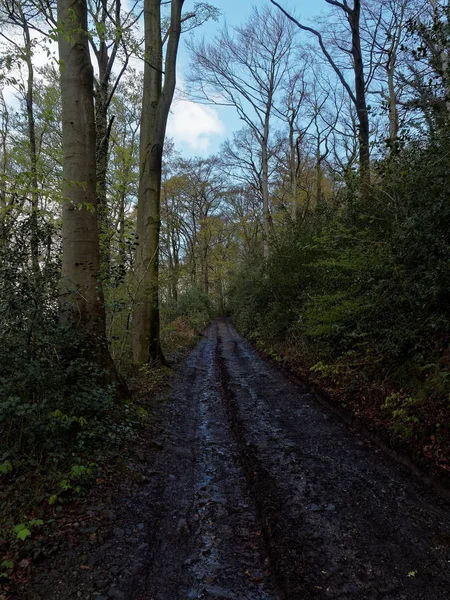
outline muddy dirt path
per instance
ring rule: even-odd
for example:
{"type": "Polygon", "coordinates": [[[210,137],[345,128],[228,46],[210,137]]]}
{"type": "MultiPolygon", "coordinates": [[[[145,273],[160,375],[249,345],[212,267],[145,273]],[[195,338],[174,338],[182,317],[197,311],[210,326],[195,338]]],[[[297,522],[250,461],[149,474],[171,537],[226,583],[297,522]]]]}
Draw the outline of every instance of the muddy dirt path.
{"type": "Polygon", "coordinates": [[[29,593],[13,596],[21,599],[158,600],[445,600],[450,599],[450,503],[416,479],[410,472],[324,410],[307,388],[295,384],[258,356],[226,319],[214,322],[178,372],[169,398],[155,404],[153,431],[142,456],[145,483],[125,485],[111,501],[111,508],[92,507],[91,513],[101,519],[85,525],[85,541],[78,548],[63,548],[48,572],[42,571],[29,586],[29,593]]]}
{"type": "Polygon", "coordinates": [[[306,389],[300,389],[260,358],[237,333],[230,321],[215,321],[188,360],[173,389],[173,401],[163,407],[167,419],[165,447],[158,460],[163,477],[154,490],[154,523],[149,560],[130,591],[130,598],[141,600],[174,600],[228,598],[239,599],[319,599],[434,600],[450,598],[450,504],[425,487],[404,468],[324,411],[306,389]]]}
{"type": "Polygon", "coordinates": [[[253,501],[249,496],[244,475],[239,462],[239,449],[230,429],[217,371],[217,328],[213,325],[187,360],[185,366],[174,385],[171,400],[162,407],[163,440],[164,448],[158,457],[155,469],[163,474],[159,486],[155,486],[151,504],[154,515],[150,544],[151,552],[150,563],[144,568],[134,584],[130,597],[137,600],[188,600],[226,598],[241,600],[271,600],[277,598],[272,587],[267,559],[253,501]]]}

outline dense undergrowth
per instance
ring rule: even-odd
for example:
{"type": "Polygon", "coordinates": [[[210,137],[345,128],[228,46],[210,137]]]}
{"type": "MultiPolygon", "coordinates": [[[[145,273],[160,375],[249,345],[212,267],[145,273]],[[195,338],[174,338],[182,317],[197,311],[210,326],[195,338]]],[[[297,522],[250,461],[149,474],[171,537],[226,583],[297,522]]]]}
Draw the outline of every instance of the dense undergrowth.
{"type": "Polygon", "coordinates": [[[353,402],[356,411],[389,428],[393,436],[414,445],[437,461],[444,469],[450,469],[450,366],[449,337],[450,263],[449,140],[442,136],[425,147],[420,142],[411,142],[379,164],[373,173],[370,189],[364,194],[358,194],[351,181],[343,184],[333,203],[291,226],[288,233],[274,241],[272,254],[267,265],[255,259],[247,261],[235,278],[232,296],[233,315],[241,330],[264,348],[308,370],[310,376],[339,392],[342,402],[353,402]]]}
{"type": "MultiPolygon", "coordinates": [[[[169,367],[145,368],[132,376],[129,364],[123,359],[121,366],[133,393],[125,396],[118,394],[113,385],[105,385],[105,375],[92,358],[92,353],[97,351],[71,331],[63,330],[58,321],[57,291],[59,276],[59,260],[57,255],[49,255],[42,270],[36,275],[28,258],[30,221],[24,219],[14,239],[0,254],[0,319],[2,334],[0,349],[0,518],[0,578],[4,581],[17,574],[18,565],[44,555],[49,551],[45,541],[55,516],[64,514],[65,507],[84,497],[95,482],[116,471],[151,419],[151,407],[148,402],[170,378],[172,371],[169,367]]],[[[198,331],[204,324],[205,316],[201,310],[189,310],[192,320],[186,316],[186,310],[181,306],[176,310],[165,310],[162,331],[162,342],[170,362],[178,361],[197,339],[198,331]]],[[[115,328],[113,346],[129,354],[129,331],[115,328]]],[[[56,235],[42,224],[39,229],[41,236],[56,235]]]]}

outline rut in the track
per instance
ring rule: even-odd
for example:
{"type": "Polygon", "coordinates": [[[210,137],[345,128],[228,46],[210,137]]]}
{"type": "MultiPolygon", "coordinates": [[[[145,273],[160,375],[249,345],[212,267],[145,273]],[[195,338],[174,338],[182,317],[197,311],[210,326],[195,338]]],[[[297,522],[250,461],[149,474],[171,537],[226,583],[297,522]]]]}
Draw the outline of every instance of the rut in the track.
{"type": "Polygon", "coordinates": [[[235,435],[241,440],[241,458],[265,531],[273,568],[287,598],[307,598],[401,600],[418,599],[429,600],[450,598],[450,520],[449,503],[427,489],[406,470],[338,422],[321,408],[307,390],[298,388],[260,358],[238,334],[228,321],[218,323],[219,353],[223,386],[234,424],[235,435]]]}
{"type": "Polygon", "coordinates": [[[170,600],[229,598],[237,600],[275,600],[277,596],[271,583],[267,558],[253,503],[248,494],[244,476],[238,462],[238,450],[230,430],[216,374],[216,330],[213,326],[189,358],[173,390],[171,403],[163,408],[167,424],[165,449],[161,454],[155,468],[163,473],[160,483],[153,493],[154,528],[150,563],[135,583],[131,597],[135,599],[170,600]]]}
{"type": "Polygon", "coordinates": [[[268,599],[401,600],[444,600],[450,597],[450,505],[420,483],[406,470],[326,413],[307,390],[299,388],[261,359],[237,333],[229,320],[215,322],[185,364],[173,388],[172,401],[161,406],[160,415],[164,422],[165,447],[154,469],[162,473],[151,489],[151,533],[149,561],[129,592],[133,600],[174,600],[228,598],[239,600],[268,599]]]}

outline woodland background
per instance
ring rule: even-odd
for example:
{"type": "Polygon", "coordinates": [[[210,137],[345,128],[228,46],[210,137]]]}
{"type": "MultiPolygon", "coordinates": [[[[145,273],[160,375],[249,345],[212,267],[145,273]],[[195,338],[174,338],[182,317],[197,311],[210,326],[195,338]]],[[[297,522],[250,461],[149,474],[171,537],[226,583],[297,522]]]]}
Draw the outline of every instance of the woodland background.
{"type": "MultiPolygon", "coordinates": [[[[231,316],[243,334],[269,355],[320,384],[343,405],[443,471],[450,470],[450,356],[450,168],[450,6],[441,0],[326,0],[328,13],[316,23],[304,23],[272,2],[256,6],[250,19],[237,28],[225,28],[213,39],[191,38],[188,32],[219,16],[215,8],[203,3],[145,1],[146,27],[141,2],[121,4],[119,0],[90,0],[79,9],[87,12],[87,33],[75,16],[51,0],[0,0],[0,86],[15,95],[0,93],[0,501],[10,506],[1,527],[4,540],[28,539],[41,522],[34,517],[40,506],[60,507],[98,474],[98,468],[136,434],[149,409],[126,390],[139,378],[151,386],[215,316],[231,316]],[[188,41],[191,62],[184,93],[197,101],[234,107],[243,125],[214,156],[187,159],[164,133],[174,87],[179,36],[188,41]],[[87,160],[80,160],[71,177],[64,173],[71,155],[62,132],[68,103],[81,87],[91,99],[93,123],[85,151],[96,163],[85,181],[80,174],[87,160]],[[69,65],[76,42],[86,50],[82,60],[93,63],[93,79],[68,80],[69,65]],[[57,39],[68,54],[66,62],[52,60],[57,39]],[[68,255],[70,234],[74,238],[84,259],[68,255]],[[35,56],[48,50],[48,66],[35,67],[35,56]],[[69,217],[84,221],[69,227],[69,217]]],[[[7,574],[11,564],[5,560],[2,569],[7,574]]]]}

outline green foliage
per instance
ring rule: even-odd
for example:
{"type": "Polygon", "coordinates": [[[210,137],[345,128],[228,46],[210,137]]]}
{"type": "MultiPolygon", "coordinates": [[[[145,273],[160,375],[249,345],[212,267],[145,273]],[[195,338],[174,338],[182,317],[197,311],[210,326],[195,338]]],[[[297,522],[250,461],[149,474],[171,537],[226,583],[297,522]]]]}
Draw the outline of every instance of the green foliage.
{"type": "MultiPolygon", "coordinates": [[[[60,481],[58,485],[63,492],[71,491],[76,494],[80,493],[82,489],[80,484],[83,479],[88,478],[92,473],[96,463],[92,463],[88,466],[80,465],[73,465],[70,471],[65,478],[60,481]]],[[[58,495],[54,493],[49,499],[49,504],[52,505],[57,501],[58,495]]]]}
{"type": "Polygon", "coordinates": [[[40,519],[31,519],[31,520],[21,523],[17,525],[13,528],[13,532],[18,540],[23,541],[29,537],[31,537],[33,528],[37,528],[43,525],[44,521],[40,519]]]}
{"type": "Polygon", "coordinates": [[[393,428],[400,434],[403,439],[408,439],[413,435],[415,426],[419,423],[419,419],[413,412],[422,401],[416,398],[406,396],[396,391],[386,398],[383,405],[383,409],[390,412],[393,428]]]}
{"type": "Polygon", "coordinates": [[[55,410],[51,415],[52,416],[58,421],[61,423],[66,422],[72,422],[77,423],[82,427],[88,424],[88,421],[83,417],[78,417],[74,415],[73,415],[69,417],[68,415],[64,414],[59,410],[55,410]]]}
{"type": "Polygon", "coordinates": [[[325,377],[336,377],[340,375],[342,367],[339,365],[333,364],[335,365],[330,365],[324,364],[321,360],[319,362],[310,367],[310,371],[314,373],[318,373],[325,377]]]}
{"type": "Polygon", "coordinates": [[[108,384],[103,370],[93,356],[102,349],[76,332],[64,330],[58,323],[59,248],[55,247],[40,264],[40,273],[35,273],[29,257],[31,229],[35,226],[42,245],[51,237],[58,239],[58,232],[41,217],[34,226],[31,219],[24,218],[15,226],[14,234],[0,249],[0,329],[3,335],[0,350],[0,438],[2,442],[0,458],[0,505],[4,507],[1,526],[11,531],[14,523],[26,524],[16,533],[25,540],[33,530],[22,517],[27,507],[41,501],[51,505],[64,499],[64,494],[81,493],[96,469],[89,463],[100,463],[108,453],[114,452],[125,437],[132,435],[131,423],[140,421],[134,410],[118,400],[115,389],[108,384]]]}
{"type": "MultiPolygon", "coordinates": [[[[287,229],[273,244],[270,260],[264,265],[262,259],[247,261],[235,275],[230,304],[237,323],[246,334],[268,343],[283,341],[296,344],[313,365],[336,365],[346,353],[353,353],[353,361],[364,365],[365,376],[389,377],[394,383],[425,386],[428,392],[450,393],[450,367],[443,353],[449,342],[450,318],[450,205],[448,198],[450,174],[447,164],[450,141],[444,135],[425,146],[411,141],[378,165],[370,192],[365,195],[350,187],[340,189],[335,202],[287,229]],[[435,368],[421,370],[430,360],[440,364],[435,368]]],[[[392,418],[405,421],[406,415],[398,411],[392,418]]]]}
{"type": "Polygon", "coordinates": [[[0,475],[5,475],[11,472],[13,469],[12,463],[8,460],[5,460],[4,462],[0,464],[0,475]]]}
{"type": "Polygon", "coordinates": [[[348,292],[344,291],[340,291],[329,295],[325,294],[311,297],[305,304],[303,315],[305,326],[305,334],[311,337],[334,336],[339,334],[341,328],[347,326],[357,318],[358,314],[364,310],[364,304],[361,298],[351,298],[348,292]]]}
{"type": "Polygon", "coordinates": [[[191,327],[200,332],[204,330],[210,321],[212,316],[212,306],[208,294],[206,294],[204,290],[199,287],[194,286],[189,288],[181,294],[178,302],[177,311],[178,315],[186,318],[187,321],[191,327]]]}
{"type": "Polygon", "coordinates": [[[0,564],[0,579],[6,579],[10,576],[9,575],[8,571],[10,571],[14,568],[15,564],[13,560],[5,559],[7,560],[3,560],[0,564]]]}

